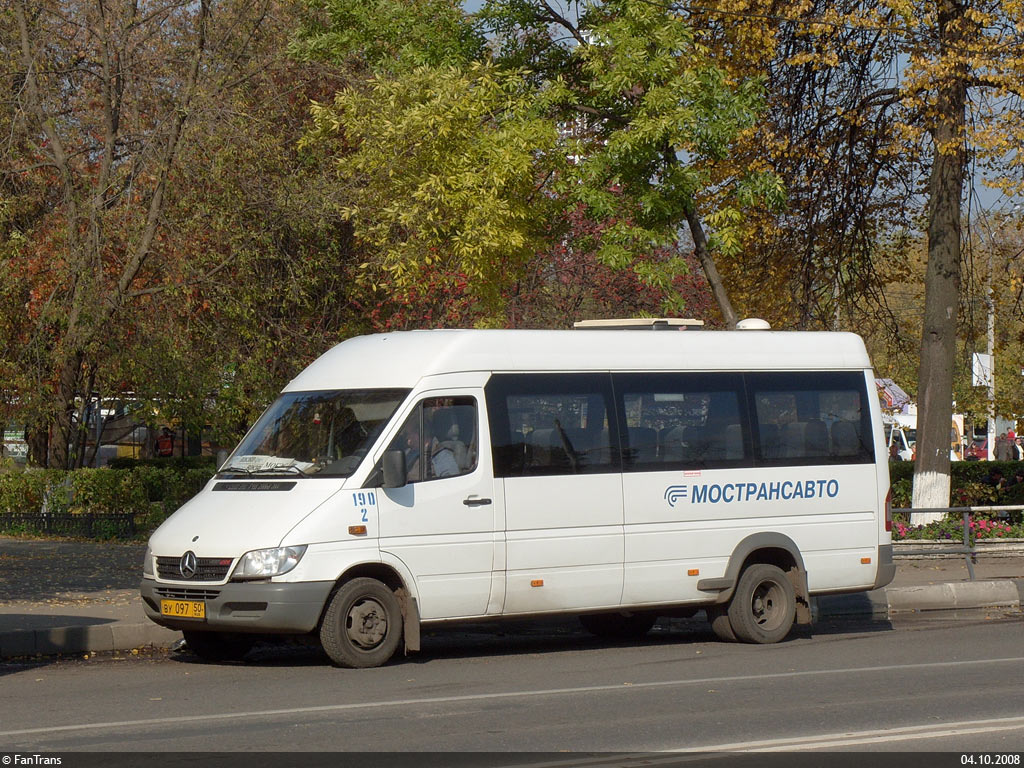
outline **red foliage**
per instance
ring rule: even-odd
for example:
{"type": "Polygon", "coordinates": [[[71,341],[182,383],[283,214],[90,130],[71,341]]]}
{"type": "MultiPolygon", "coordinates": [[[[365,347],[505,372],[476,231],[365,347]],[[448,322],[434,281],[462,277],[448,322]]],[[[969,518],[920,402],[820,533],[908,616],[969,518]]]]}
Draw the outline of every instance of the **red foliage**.
{"type": "MultiPolygon", "coordinates": [[[[662,315],[666,296],[663,289],[646,284],[632,268],[613,268],[599,261],[597,253],[605,227],[588,219],[580,209],[574,209],[558,225],[559,236],[550,236],[554,245],[536,254],[516,280],[502,290],[499,324],[512,328],[569,328],[574,321],[587,318],[662,315]]],[[[365,320],[371,333],[422,328],[472,327],[485,320],[493,325],[495,318],[479,300],[479,288],[471,285],[466,275],[436,262],[422,269],[418,284],[409,288],[387,288],[370,296],[351,299],[353,304],[365,320]]],[[[687,316],[706,320],[714,315],[713,300],[702,271],[693,256],[683,256],[690,270],[674,278],[671,292],[685,302],[687,316]]],[[[673,248],[660,248],[635,261],[664,261],[677,255],[673,248]]]]}

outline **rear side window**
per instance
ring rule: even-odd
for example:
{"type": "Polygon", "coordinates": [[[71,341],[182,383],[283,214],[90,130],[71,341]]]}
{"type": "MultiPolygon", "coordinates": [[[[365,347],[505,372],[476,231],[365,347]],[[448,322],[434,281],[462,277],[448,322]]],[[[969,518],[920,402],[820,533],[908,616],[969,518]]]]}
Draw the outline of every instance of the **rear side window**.
{"type": "Polygon", "coordinates": [[[738,374],[694,373],[659,373],[655,374],[618,374],[613,376],[613,387],[623,406],[625,426],[623,460],[626,471],[651,471],[696,468],[722,468],[751,465],[751,449],[744,411],[745,401],[742,376],[738,374]]]}
{"type": "Polygon", "coordinates": [[[773,466],[817,464],[867,463],[874,461],[868,402],[863,374],[838,372],[803,372],[747,374],[747,380],[755,419],[756,449],[760,463],[773,466]]]}
{"type": "Polygon", "coordinates": [[[502,374],[493,376],[485,388],[492,433],[492,447],[496,477],[579,474],[620,471],[611,395],[610,380],[607,374],[502,374]]]}

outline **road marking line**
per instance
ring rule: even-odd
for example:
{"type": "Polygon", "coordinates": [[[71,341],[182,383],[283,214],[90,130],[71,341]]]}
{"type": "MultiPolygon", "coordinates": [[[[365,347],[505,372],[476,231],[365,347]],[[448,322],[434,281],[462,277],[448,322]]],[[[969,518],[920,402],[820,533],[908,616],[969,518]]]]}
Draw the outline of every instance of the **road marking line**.
{"type": "Polygon", "coordinates": [[[1022,664],[1024,657],[1003,658],[907,664],[854,668],[794,671],[780,673],[648,682],[632,682],[584,687],[501,692],[453,696],[377,701],[253,711],[89,723],[0,731],[0,737],[7,737],[46,733],[123,728],[232,720],[349,711],[438,704],[447,704],[506,699],[515,699],[621,691],[634,691],[646,689],[700,685],[719,685],[731,683],[837,675],[877,673],[1005,664],[1022,664]]]}
{"type": "Polygon", "coordinates": [[[909,738],[925,739],[1014,730],[1024,728],[1024,717],[953,722],[853,732],[823,734],[767,740],[708,745],[658,751],[654,753],[636,753],[589,757],[584,759],[574,758],[515,764],[514,768],[633,768],[637,766],[678,765],[688,762],[699,761],[703,764],[710,759],[725,757],[738,752],[790,752],[831,749],[865,744],[905,741],[909,738]]]}
{"type": "Polygon", "coordinates": [[[683,753],[692,752],[731,752],[740,751],[761,752],[794,751],[810,749],[826,749],[845,746],[896,741],[905,741],[909,738],[938,738],[978,733],[985,733],[1019,729],[1024,728],[1024,715],[1015,717],[941,723],[913,726],[908,726],[842,733],[821,734],[812,736],[784,738],[780,739],[705,745],[677,749],[670,751],[683,753]]]}
{"type": "Polygon", "coordinates": [[[953,722],[853,732],[823,734],[767,740],[708,745],[658,751],[653,753],[636,753],[551,760],[515,764],[514,768],[634,768],[638,766],[676,765],[696,761],[703,763],[710,759],[727,757],[738,752],[791,752],[829,749],[867,744],[906,740],[910,738],[936,738],[1012,730],[1024,728],[1024,717],[953,722]]]}

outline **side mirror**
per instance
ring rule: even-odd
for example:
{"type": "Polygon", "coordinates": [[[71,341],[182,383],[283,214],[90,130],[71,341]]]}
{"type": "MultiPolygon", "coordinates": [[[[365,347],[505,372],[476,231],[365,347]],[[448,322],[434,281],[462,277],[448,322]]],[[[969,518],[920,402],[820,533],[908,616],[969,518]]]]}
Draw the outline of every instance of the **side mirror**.
{"type": "Polygon", "coordinates": [[[383,478],[382,487],[387,488],[399,488],[404,487],[407,483],[407,467],[406,456],[403,450],[386,450],[382,460],[382,470],[383,478]]]}

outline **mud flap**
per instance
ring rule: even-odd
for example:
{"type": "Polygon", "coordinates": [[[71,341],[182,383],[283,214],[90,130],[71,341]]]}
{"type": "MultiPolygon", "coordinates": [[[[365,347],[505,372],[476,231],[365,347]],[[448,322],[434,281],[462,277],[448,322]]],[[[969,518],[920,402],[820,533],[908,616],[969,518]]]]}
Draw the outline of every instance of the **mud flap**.
{"type": "Polygon", "coordinates": [[[796,608],[795,622],[800,625],[810,625],[812,622],[812,617],[807,584],[806,573],[797,567],[794,567],[787,571],[787,575],[793,587],[795,596],[796,608]]]}
{"type": "Polygon", "coordinates": [[[402,613],[404,630],[403,634],[404,640],[404,650],[406,655],[420,650],[420,622],[417,602],[404,587],[395,591],[402,613]]]}

